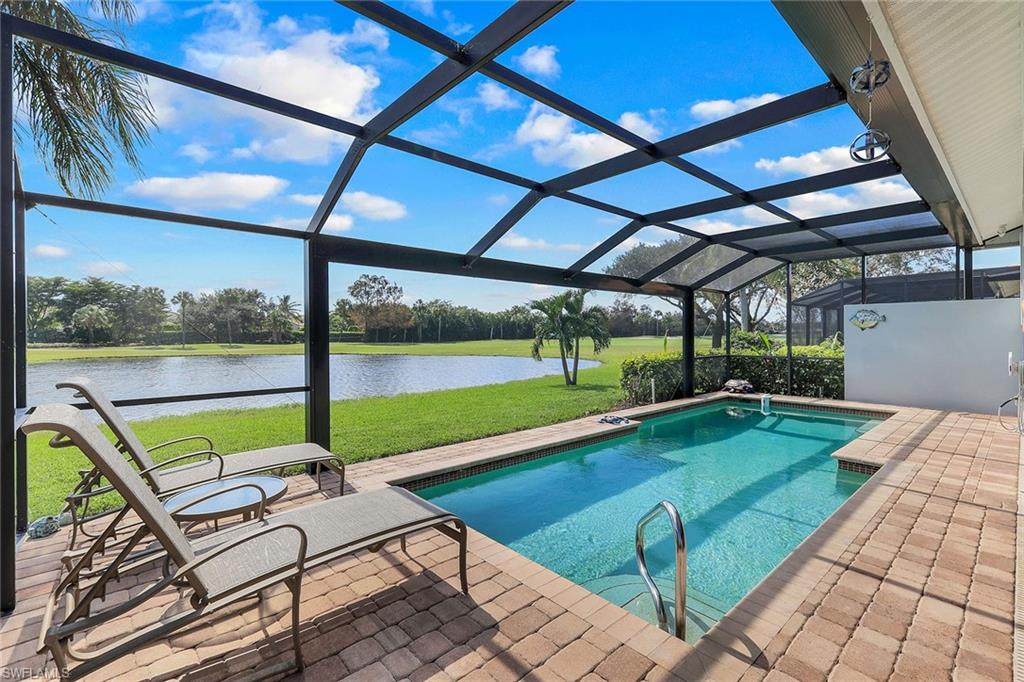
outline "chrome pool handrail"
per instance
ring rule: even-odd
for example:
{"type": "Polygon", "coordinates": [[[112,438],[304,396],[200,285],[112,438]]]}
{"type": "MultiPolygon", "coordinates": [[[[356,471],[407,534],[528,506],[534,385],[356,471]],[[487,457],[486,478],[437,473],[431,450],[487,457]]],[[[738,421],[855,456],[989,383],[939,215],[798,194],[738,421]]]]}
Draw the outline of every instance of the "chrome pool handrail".
{"type": "Polygon", "coordinates": [[[637,521],[635,541],[637,564],[642,577],[654,602],[660,628],[669,632],[667,610],[661,593],[647,567],[644,548],[644,527],[663,511],[669,519],[675,542],[675,621],[674,636],[685,640],[686,588],[686,546],[684,526],[677,509],[671,502],[664,500],[653,507],[637,521]]]}

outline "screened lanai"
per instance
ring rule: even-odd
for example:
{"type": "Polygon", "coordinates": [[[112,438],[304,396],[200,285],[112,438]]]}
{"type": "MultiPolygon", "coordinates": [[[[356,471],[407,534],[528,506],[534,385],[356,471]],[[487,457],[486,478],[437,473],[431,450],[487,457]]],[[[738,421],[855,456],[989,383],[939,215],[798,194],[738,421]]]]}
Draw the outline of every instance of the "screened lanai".
{"type": "MultiPolygon", "coordinates": [[[[353,12],[429,49],[435,65],[406,91],[363,122],[346,120],[137,54],[6,15],[0,16],[0,123],[0,154],[5,170],[0,187],[0,252],[0,309],[5,313],[0,329],[0,440],[0,539],[3,610],[14,608],[15,538],[27,523],[26,452],[24,436],[17,433],[20,415],[31,409],[25,398],[25,213],[33,207],[54,207],[135,219],[141,236],[151,224],[172,223],[271,236],[304,244],[305,383],[301,386],[116,401],[121,405],[234,397],[264,393],[303,393],[307,441],[329,447],[328,300],[329,264],[336,263],[631,294],[650,294],[679,299],[690,313],[683,319],[683,396],[694,392],[694,292],[702,289],[729,295],[767,274],[799,262],[958,246],[969,251],[975,246],[952,191],[914,126],[906,123],[897,75],[874,103],[874,125],[890,125],[894,137],[889,154],[878,160],[764,186],[740,186],[704,167],[698,152],[834,108],[850,106],[864,120],[864,96],[848,91],[849,69],[864,60],[867,26],[856,26],[862,44],[850,43],[843,72],[833,66],[833,58],[813,53],[822,70],[820,83],[659,140],[647,139],[496,60],[507,50],[557,16],[571,20],[571,2],[516,2],[473,36],[456,40],[395,7],[379,2],[339,2],[334,12],[353,12]],[[14,52],[20,45],[44,45],[110,63],[170,83],[348,136],[348,148],[304,227],[297,228],[54,195],[21,184],[15,151],[15,94],[11,77],[14,52]],[[495,223],[480,225],[478,238],[455,251],[339,236],[324,229],[368,151],[384,148],[503,184],[512,196],[511,205],[495,223]],[[400,136],[398,128],[471,77],[490,79],[626,146],[627,152],[551,177],[528,177],[400,136]],[[493,257],[492,249],[520,223],[551,203],[569,203],[602,213],[608,227],[594,230],[590,250],[560,266],[493,257]],[[655,166],[689,182],[704,183],[709,198],[651,210],[595,198],[589,187],[655,166]],[[822,215],[793,213],[782,205],[787,199],[900,176],[919,192],[917,199],[822,215]],[[737,229],[700,228],[700,220],[739,210],[759,213],[758,224],[737,229]],[[656,243],[645,260],[609,264],[609,256],[625,243],[656,243]],[[653,231],[662,235],[658,240],[644,240],[653,231]]],[[[798,3],[777,5],[787,21],[807,10],[798,3]]],[[[461,188],[455,182],[448,190],[457,198],[461,188]]]]}

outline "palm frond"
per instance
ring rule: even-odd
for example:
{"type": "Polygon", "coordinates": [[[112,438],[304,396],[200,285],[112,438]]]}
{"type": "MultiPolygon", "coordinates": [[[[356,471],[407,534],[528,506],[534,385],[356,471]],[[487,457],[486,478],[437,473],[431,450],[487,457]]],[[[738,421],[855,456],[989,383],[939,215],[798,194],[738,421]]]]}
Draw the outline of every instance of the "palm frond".
{"type": "MultiPolygon", "coordinates": [[[[136,173],[141,171],[139,149],[149,141],[150,130],[156,126],[154,112],[146,91],[143,75],[61,49],[31,41],[17,40],[14,52],[14,74],[21,119],[27,122],[27,132],[19,121],[19,143],[26,133],[30,134],[43,164],[67,194],[96,198],[113,183],[115,159],[120,156],[136,173]]],[[[0,9],[16,16],[97,41],[124,45],[124,40],[117,25],[131,22],[136,14],[133,3],[127,0],[96,0],[90,4],[94,11],[116,26],[107,28],[87,18],[79,17],[61,0],[35,0],[31,2],[0,0],[0,9]]]]}

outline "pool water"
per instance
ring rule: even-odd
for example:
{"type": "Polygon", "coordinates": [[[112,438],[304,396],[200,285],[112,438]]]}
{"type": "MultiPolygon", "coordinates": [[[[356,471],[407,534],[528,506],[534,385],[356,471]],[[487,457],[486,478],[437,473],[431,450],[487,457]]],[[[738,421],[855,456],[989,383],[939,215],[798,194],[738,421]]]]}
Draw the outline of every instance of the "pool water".
{"type": "MultiPolygon", "coordinates": [[[[417,493],[463,518],[470,526],[578,584],[653,621],[654,608],[636,568],[634,544],[636,520],[659,501],[668,500],[677,507],[684,522],[688,552],[687,591],[688,640],[697,637],[746,594],[866,480],[867,476],[839,470],[830,454],[877,423],[865,417],[783,408],[764,416],[756,404],[724,401],[644,421],[636,433],[555,455],[421,490],[417,493]]],[[[648,564],[667,600],[671,601],[674,545],[667,521],[663,516],[646,527],[648,564]]]]}

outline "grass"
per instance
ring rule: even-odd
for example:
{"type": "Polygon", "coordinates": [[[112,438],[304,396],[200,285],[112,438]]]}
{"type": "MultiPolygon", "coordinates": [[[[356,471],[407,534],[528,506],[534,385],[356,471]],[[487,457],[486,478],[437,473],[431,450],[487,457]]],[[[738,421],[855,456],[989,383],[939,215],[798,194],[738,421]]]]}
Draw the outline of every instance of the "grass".
{"type": "MultiPolygon", "coordinates": [[[[83,346],[29,347],[27,355],[28,365],[66,360],[233,355],[303,355],[302,343],[280,344],[208,344],[148,346],[83,346]]],[[[440,343],[381,343],[337,342],[330,344],[331,354],[373,354],[438,355],[529,356],[529,340],[484,340],[440,343]]],[[[647,352],[660,351],[663,346],[663,337],[633,337],[615,340],[620,346],[634,348],[633,352],[647,352]]],[[[678,349],[680,339],[676,337],[669,339],[669,349],[678,349]]],[[[697,348],[710,347],[710,338],[700,338],[697,348]]],[[[609,357],[616,354],[617,349],[609,350],[609,357]]]]}
{"type": "MultiPolygon", "coordinates": [[[[601,360],[601,366],[580,371],[578,386],[565,386],[561,375],[484,386],[393,396],[334,401],[331,410],[332,451],[350,463],[556,423],[609,410],[621,401],[619,370],[623,359],[639,353],[662,351],[663,339],[656,337],[615,338],[610,348],[599,356],[584,352],[583,357],[601,360]]],[[[153,444],[188,434],[199,433],[212,437],[216,449],[223,454],[274,445],[301,442],[304,437],[304,411],[301,404],[256,409],[207,411],[185,416],[162,417],[132,424],[144,443],[153,444]]],[[[77,470],[89,466],[83,454],[71,449],[50,450],[45,433],[29,437],[29,463],[30,517],[56,513],[77,479],[77,470]]],[[[401,353],[423,355],[529,355],[529,341],[481,341],[439,344],[334,344],[347,352],[401,353]]],[[[161,459],[184,452],[168,448],[159,452],[161,459]]],[[[678,347],[679,338],[669,340],[669,349],[678,347]]]]}

